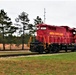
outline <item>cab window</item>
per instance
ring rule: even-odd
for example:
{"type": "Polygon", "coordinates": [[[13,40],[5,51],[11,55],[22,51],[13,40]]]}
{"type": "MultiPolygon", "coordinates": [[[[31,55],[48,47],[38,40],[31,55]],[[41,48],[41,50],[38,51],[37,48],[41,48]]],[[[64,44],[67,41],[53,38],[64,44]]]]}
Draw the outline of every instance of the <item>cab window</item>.
{"type": "Polygon", "coordinates": [[[41,30],[46,30],[46,27],[41,27],[41,30]]]}

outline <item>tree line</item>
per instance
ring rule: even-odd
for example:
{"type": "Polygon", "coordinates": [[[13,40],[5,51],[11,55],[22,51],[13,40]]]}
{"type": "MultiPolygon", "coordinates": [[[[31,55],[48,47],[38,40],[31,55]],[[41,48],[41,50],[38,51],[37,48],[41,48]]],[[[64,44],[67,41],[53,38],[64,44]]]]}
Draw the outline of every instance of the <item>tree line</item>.
{"type": "Polygon", "coordinates": [[[5,44],[10,44],[11,47],[11,44],[22,44],[22,50],[24,50],[24,44],[28,42],[29,38],[29,37],[34,35],[35,37],[34,33],[35,34],[37,28],[36,27],[37,24],[39,24],[43,23],[42,19],[38,16],[36,16],[35,20],[34,18],[34,23],[32,24],[31,25],[28,13],[24,12],[24,11],[21,13],[19,13],[21,14],[16,17],[18,18],[15,18],[15,22],[16,22],[14,25],[11,19],[7,14],[8,13],[3,10],[5,9],[1,9],[0,12],[0,43],[4,44],[3,45],[3,50],[5,50],[5,44]],[[25,32],[29,31],[28,32],[28,33],[25,32]],[[15,34],[17,35],[12,35],[15,34]]]}

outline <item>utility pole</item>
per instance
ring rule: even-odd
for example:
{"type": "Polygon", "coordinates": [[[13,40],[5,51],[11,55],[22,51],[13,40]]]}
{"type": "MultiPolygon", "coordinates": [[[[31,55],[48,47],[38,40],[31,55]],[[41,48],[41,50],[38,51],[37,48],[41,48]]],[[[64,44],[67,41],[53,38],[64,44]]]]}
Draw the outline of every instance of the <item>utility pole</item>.
{"type": "Polygon", "coordinates": [[[44,7],[44,24],[45,22],[46,18],[45,14],[46,16],[46,9],[44,7]]]}

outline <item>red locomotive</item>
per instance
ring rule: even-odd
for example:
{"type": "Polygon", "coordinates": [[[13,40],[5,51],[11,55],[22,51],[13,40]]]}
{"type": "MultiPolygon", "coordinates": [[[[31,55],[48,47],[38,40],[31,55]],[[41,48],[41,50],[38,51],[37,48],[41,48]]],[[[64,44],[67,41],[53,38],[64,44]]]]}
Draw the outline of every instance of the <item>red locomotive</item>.
{"type": "Polygon", "coordinates": [[[75,51],[76,49],[76,29],[75,28],[71,28],[67,26],[57,26],[44,24],[40,24],[38,25],[37,26],[37,32],[36,41],[31,43],[30,46],[30,51],[35,52],[44,53],[42,52],[51,53],[56,53],[60,51],[61,50],[65,50],[67,53],[67,50],[75,51]]]}

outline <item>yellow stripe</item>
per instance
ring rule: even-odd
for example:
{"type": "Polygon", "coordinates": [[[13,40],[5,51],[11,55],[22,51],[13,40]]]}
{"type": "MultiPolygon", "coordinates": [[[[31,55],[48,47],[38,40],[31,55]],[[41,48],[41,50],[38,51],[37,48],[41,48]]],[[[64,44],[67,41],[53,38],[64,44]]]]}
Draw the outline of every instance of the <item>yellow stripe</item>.
{"type": "Polygon", "coordinates": [[[63,36],[63,33],[60,33],[50,32],[50,35],[56,35],[63,36]]]}

